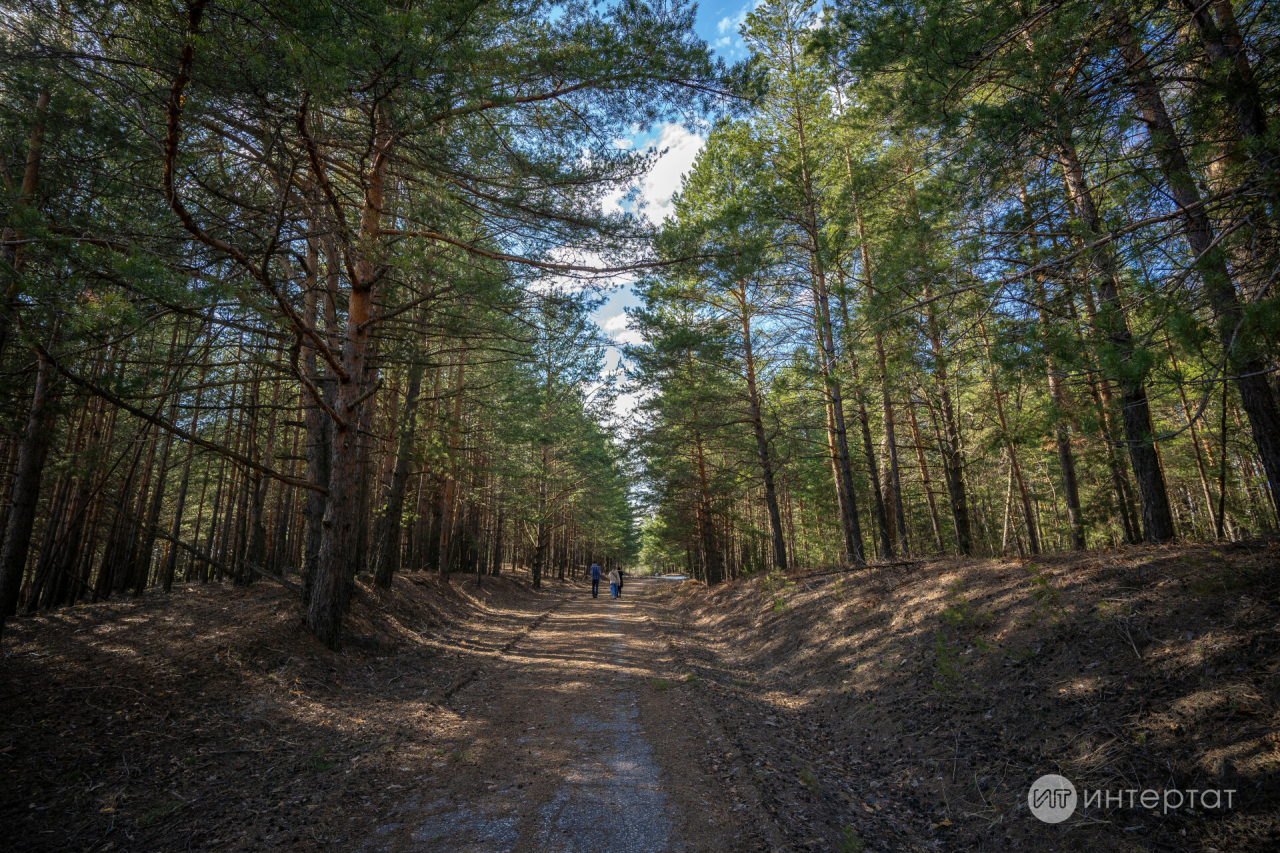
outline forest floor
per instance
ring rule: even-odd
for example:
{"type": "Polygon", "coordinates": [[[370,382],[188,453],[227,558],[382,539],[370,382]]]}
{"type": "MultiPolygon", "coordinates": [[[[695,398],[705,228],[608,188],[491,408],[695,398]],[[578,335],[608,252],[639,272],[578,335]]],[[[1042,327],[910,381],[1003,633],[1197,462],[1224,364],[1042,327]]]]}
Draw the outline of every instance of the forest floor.
{"type": "Polygon", "coordinates": [[[687,695],[715,693],[704,700],[751,772],[778,826],[798,850],[903,850],[935,844],[943,850],[1280,851],[1280,541],[1217,546],[1140,547],[1024,560],[935,560],[875,568],[856,574],[756,577],[710,590],[688,582],[661,595],[653,604],[690,683],[687,695]],[[1075,816],[1059,825],[1042,824],[1027,809],[1031,781],[1049,772],[1070,778],[1080,798],[1075,816]],[[1165,808],[1165,791],[1215,793],[1194,808],[1165,808]],[[1088,803],[1089,791],[1109,791],[1113,801],[1088,803]],[[1141,807],[1146,789],[1161,797],[1155,808],[1141,807]]]}
{"type": "Polygon", "coordinates": [[[635,580],[619,602],[554,580],[535,592],[524,579],[407,575],[387,594],[360,585],[343,652],[330,653],[303,632],[293,595],[270,582],[248,588],[192,586],[12,621],[0,666],[0,848],[16,851],[458,851],[464,853],[619,850],[628,853],[716,851],[1131,850],[1280,850],[1280,548],[1258,542],[1251,546],[1140,548],[1021,561],[939,560],[841,574],[755,577],[710,590],[693,582],[635,580]],[[1029,782],[1049,771],[1062,773],[1084,790],[1234,790],[1232,807],[1174,810],[1087,806],[1062,825],[1040,824],[1025,807],[1029,782]]]}

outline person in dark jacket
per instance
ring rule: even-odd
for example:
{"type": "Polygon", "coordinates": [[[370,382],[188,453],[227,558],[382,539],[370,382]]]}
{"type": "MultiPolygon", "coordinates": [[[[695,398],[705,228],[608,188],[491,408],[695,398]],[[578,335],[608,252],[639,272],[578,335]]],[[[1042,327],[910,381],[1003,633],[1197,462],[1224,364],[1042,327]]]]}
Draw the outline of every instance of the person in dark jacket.
{"type": "Polygon", "coordinates": [[[597,598],[599,586],[601,579],[601,569],[599,565],[593,563],[590,568],[591,588],[591,593],[593,598],[597,598]]]}

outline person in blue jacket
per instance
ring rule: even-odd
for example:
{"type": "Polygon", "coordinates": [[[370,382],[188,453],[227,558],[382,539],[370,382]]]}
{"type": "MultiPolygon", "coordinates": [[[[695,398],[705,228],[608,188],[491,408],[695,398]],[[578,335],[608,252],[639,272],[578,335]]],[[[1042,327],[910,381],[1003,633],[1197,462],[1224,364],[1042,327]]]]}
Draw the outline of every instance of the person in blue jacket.
{"type": "Polygon", "coordinates": [[[601,569],[599,565],[593,563],[590,569],[592,596],[594,598],[598,597],[598,591],[601,578],[601,569]]]}

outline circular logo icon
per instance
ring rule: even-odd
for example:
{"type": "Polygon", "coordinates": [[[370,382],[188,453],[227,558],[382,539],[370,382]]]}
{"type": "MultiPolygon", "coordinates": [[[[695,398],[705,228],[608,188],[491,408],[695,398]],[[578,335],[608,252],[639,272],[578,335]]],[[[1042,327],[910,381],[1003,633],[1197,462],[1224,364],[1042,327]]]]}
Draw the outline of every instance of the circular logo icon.
{"type": "Polygon", "coordinates": [[[1038,778],[1030,787],[1027,797],[1028,806],[1035,817],[1045,823],[1056,824],[1067,820],[1075,811],[1077,804],[1077,792],[1072,782],[1061,775],[1047,774],[1038,778]]]}

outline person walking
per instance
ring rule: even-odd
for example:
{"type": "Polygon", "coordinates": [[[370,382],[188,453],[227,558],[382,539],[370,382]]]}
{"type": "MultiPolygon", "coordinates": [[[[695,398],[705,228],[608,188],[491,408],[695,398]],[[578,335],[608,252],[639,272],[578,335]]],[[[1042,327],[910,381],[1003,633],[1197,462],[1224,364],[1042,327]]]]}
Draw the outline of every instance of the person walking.
{"type": "Polygon", "coordinates": [[[593,563],[590,568],[591,588],[591,593],[593,598],[597,598],[599,586],[601,578],[601,567],[597,564],[593,563]]]}
{"type": "Polygon", "coordinates": [[[619,568],[617,569],[618,579],[618,596],[620,599],[625,583],[625,576],[623,570],[619,568]]]}
{"type": "Polygon", "coordinates": [[[620,577],[617,568],[613,566],[609,573],[610,590],[612,598],[616,599],[619,597],[620,585],[620,577]]]}

